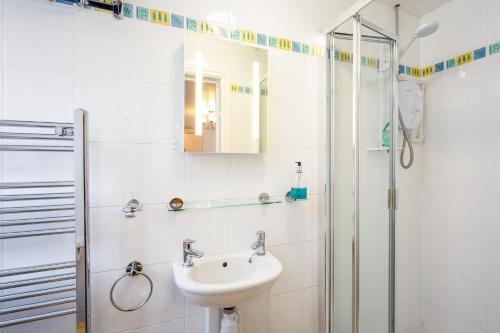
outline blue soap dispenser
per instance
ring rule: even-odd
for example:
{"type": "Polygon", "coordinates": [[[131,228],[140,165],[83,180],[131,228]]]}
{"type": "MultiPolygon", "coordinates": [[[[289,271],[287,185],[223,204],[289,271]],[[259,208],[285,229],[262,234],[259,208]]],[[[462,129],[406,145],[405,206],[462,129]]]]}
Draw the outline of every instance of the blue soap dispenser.
{"type": "Polygon", "coordinates": [[[306,176],[302,168],[302,162],[294,162],[297,164],[297,168],[294,174],[293,179],[291,190],[287,194],[287,199],[291,201],[303,200],[307,200],[307,187],[306,176]]]}

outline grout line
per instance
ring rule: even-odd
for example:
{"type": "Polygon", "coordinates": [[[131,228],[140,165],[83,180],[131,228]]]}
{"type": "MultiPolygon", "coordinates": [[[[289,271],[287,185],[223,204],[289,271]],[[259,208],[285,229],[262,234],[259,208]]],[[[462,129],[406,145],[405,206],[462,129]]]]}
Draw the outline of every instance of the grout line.
{"type": "MultiPolygon", "coordinates": [[[[143,329],[160,325],[167,323],[171,323],[172,322],[181,320],[185,321],[184,319],[187,317],[184,312],[184,316],[180,317],[176,317],[172,319],[166,321],[162,321],[144,326],[141,326],[129,329],[124,330],[120,330],[113,333],[120,333],[135,332],[143,329]]],[[[185,326],[185,325],[186,324],[182,325],[185,326]]]]}
{"type": "Polygon", "coordinates": [[[282,292],[276,294],[270,295],[269,292],[267,298],[269,299],[275,297],[284,295],[292,293],[296,293],[302,291],[310,290],[311,289],[318,288],[318,292],[320,286],[323,286],[323,284],[316,284],[318,285],[314,285],[307,287],[300,288],[282,292]]]}

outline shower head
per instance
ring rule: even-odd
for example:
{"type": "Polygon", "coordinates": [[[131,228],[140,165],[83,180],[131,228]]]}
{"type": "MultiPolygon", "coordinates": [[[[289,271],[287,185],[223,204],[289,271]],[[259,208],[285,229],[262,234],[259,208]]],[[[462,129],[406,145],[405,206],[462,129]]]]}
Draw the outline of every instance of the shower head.
{"type": "Polygon", "coordinates": [[[419,38],[427,37],[437,31],[439,27],[439,23],[437,22],[429,22],[423,24],[419,26],[415,33],[414,37],[419,38]]]}
{"type": "Polygon", "coordinates": [[[437,31],[439,27],[439,23],[437,22],[427,22],[429,23],[424,23],[420,25],[417,29],[415,33],[410,41],[407,46],[402,49],[401,50],[399,55],[400,59],[407,51],[416,39],[426,37],[432,34],[437,31]]]}

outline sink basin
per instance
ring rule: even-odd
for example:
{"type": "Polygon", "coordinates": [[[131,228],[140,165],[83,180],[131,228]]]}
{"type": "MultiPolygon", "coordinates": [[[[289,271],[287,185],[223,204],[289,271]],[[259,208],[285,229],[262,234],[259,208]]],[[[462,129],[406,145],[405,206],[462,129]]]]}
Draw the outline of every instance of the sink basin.
{"type": "Polygon", "coordinates": [[[282,273],[282,263],[268,251],[265,255],[255,255],[251,264],[248,260],[254,251],[244,251],[236,253],[193,259],[194,265],[190,267],[184,267],[181,262],[173,263],[173,271],[176,284],[187,298],[198,305],[210,307],[229,307],[237,305],[263,293],[267,292],[282,273]]]}

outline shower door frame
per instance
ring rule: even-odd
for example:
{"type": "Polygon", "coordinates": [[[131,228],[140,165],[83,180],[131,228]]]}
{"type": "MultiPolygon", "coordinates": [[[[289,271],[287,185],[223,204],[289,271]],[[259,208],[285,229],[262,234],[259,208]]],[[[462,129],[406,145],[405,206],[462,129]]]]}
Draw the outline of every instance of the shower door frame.
{"type": "Polygon", "coordinates": [[[390,43],[391,55],[390,69],[392,79],[390,83],[392,96],[390,105],[391,111],[390,122],[391,138],[389,148],[389,178],[388,191],[389,233],[388,256],[389,260],[388,297],[388,333],[395,333],[395,259],[396,185],[395,179],[397,144],[397,132],[395,128],[397,124],[397,112],[398,98],[397,79],[399,64],[399,46],[397,37],[374,24],[362,18],[359,12],[375,0],[360,0],[338,17],[334,23],[324,29],[327,39],[327,46],[330,51],[327,60],[327,91],[326,95],[327,109],[326,119],[327,129],[327,185],[326,189],[327,211],[327,224],[325,241],[326,251],[325,255],[326,261],[325,272],[326,276],[325,291],[325,332],[334,333],[334,316],[333,312],[334,302],[334,205],[334,179],[335,141],[334,129],[335,97],[334,93],[335,73],[335,37],[335,31],[350,20],[354,23],[352,36],[353,44],[353,78],[352,82],[353,102],[353,148],[354,154],[353,191],[354,197],[353,208],[352,271],[352,333],[360,333],[359,264],[359,185],[360,137],[361,83],[361,40],[373,41],[373,38],[367,38],[361,34],[361,28],[365,27],[383,36],[384,41],[390,43]]]}

